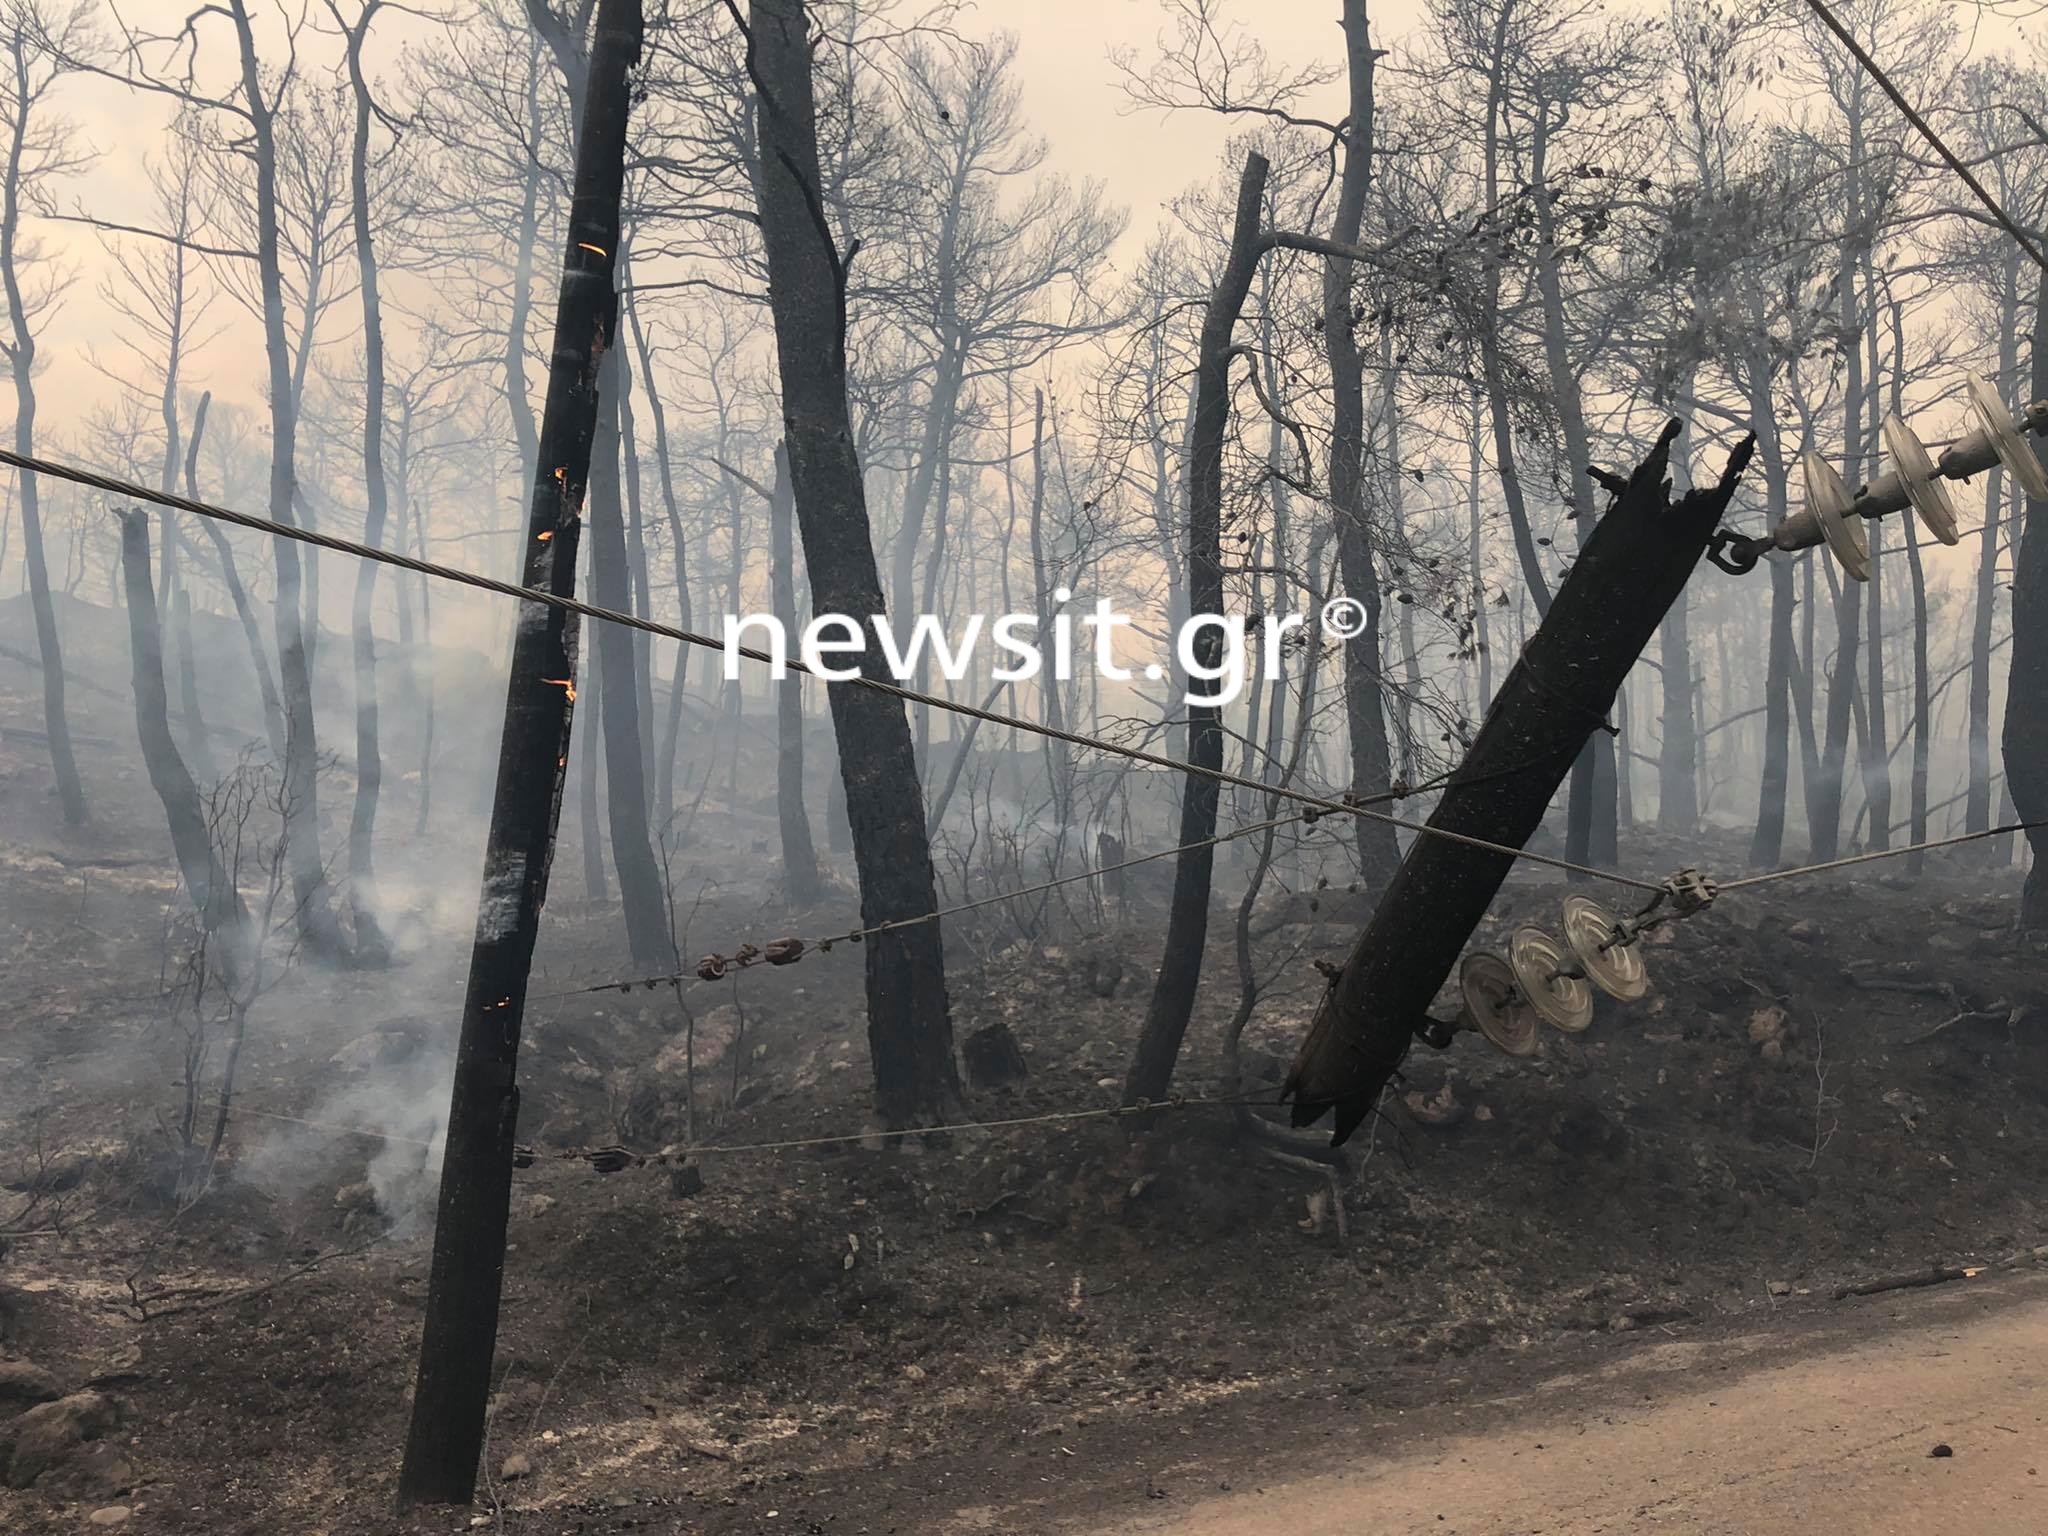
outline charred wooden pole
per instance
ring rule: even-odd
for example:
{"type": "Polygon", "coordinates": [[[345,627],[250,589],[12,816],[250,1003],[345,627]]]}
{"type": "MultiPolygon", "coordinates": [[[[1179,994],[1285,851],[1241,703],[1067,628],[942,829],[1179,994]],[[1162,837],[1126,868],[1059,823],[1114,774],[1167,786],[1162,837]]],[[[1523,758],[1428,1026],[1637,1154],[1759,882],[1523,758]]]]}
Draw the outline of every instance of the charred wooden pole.
{"type": "MultiPolygon", "coordinates": [[[[2008,793],[2019,816],[2030,824],[2048,821],[2048,503],[2028,496],[2022,502],[2014,543],[2012,618],[2013,632],[2002,745],[2008,793]]],[[[2048,931],[2048,833],[2037,826],[2026,834],[2033,856],[2022,893],[2019,928],[2036,936],[2048,931]]],[[[2031,360],[2032,391],[2036,399],[2048,398],[2048,269],[2044,269],[2039,282],[2031,360]]]]}
{"type": "MultiPolygon", "coordinates": [[[[447,1128],[430,1283],[411,1421],[399,1482],[400,1505],[470,1502],[481,1452],[500,1304],[517,1116],[516,1060],[530,965],[555,842],[571,728],[577,641],[576,619],[560,608],[523,603],[513,643],[499,766],[447,1128]]],[[[628,73],[641,54],[641,0],[600,0],[585,100],[524,563],[525,586],[573,596],[580,519],[598,413],[597,381],[601,358],[613,341],[618,305],[614,282],[629,105],[628,73]]]]}
{"type": "MultiPolygon", "coordinates": [[[[1616,499],[1593,532],[1496,698],[1460,770],[1428,826],[1520,849],[1536,829],[1591,733],[1601,727],[1621,686],[1706,550],[1753,449],[1749,438],[1735,449],[1718,484],[1671,502],[1667,472],[1670,447],[1681,428],[1674,421],[1626,483],[1610,480],[1616,499]]],[[[1512,856],[1425,834],[1416,838],[1349,957],[1327,991],[1283,1090],[1299,1127],[1335,1110],[1333,1145],[1343,1142],[1372,1111],[1383,1086],[1399,1067],[1429,1008],[1515,861],[1512,856]]]]}

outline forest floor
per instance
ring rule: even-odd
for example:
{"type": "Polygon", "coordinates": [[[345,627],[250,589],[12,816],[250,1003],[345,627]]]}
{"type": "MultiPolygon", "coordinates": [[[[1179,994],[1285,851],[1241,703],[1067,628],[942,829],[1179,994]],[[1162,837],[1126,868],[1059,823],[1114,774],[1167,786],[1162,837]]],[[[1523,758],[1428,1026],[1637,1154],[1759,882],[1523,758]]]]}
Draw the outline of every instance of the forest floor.
{"type": "MultiPolygon", "coordinates": [[[[474,851],[416,848],[389,872],[408,909],[391,972],[296,971],[257,1009],[226,1152],[213,1190],[181,1210],[163,1176],[183,1037],[158,1000],[176,879],[146,781],[124,752],[87,753],[95,823],[58,830],[39,745],[0,739],[0,1220],[34,1202],[0,1252],[0,1441],[15,1440],[8,1481],[27,1466],[10,1414],[41,1382],[103,1398],[77,1410],[87,1440],[0,1500],[0,1527],[254,1533],[504,1529],[521,1533],[1025,1530],[974,1514],[1083,1479],[1126,1516],[1228,1481],[1228,1456],[1192,1470],[1181,1447],[1453,1405],[1644,1349],[1837,1309],[1835,1287],[1939,1264],[2034,1264],[2048,1237],[2048,972],[2010,931],[2017,875],[1960,859],[1888,864],[1731,893],[1648,948],[1653,994],[1518,1062],[1464,1035],[1442,1055],[1419,1047],[1341,1192],[1244,1144],[1226,1107],[1196,1102],[1145,1119],[1051,1119],[883,1146],[875,1137],[772,1150],[700,1151],[692,1165],[597,1174],[575,1151],[612,1140],[649,1151],[685,1138],[712,1149],[861,1134],[870,1117],[855,948],[685,992],[693,1029],[668,990],[554,995],[621,969],[617,912],[559,896],[549,909],[522,1059],[523,1137],[538,1159],[518,1173],[482,1512],[389,1513],[427,1279],[432,1180],[424,1158],[460,990],[474,851]]],[[[957,1033],[1007,1021],[1031,1069],[1012,1087],[968,1093],[969,1120],[1014,1120],[1112,1106],[1152,975],[1158,892],[1142,881],[1129,916],[1074,942],[1009,941],[995,912],[948,931],[957,1033]]],[[[1339,958],[1367,914],[1357,895],[1276,894],[1254,919],[1269,984],[1246,1036],[1248,1082],[1271,1093],[1321,991],[1313,957],[1339,958]]],[[[771,817],[721,818],[678,878],[729,882],[695,919],[687,953],[827,926],[844,911],[791,921],[731,870],[759,864],[771,817]]],[[[1220,912],[1179,1086],[1195,1101],[1219,1094],[1218,1037],[1238,995],[1228,917],[1220,912]]],[[[1478,940],[1495,949],[1518,921],[1555,926],[1562,884],[1518,872],[1478,940]]],[[[1626,842],[1629,869],[1738,871],[1740,841],[1681,847],[1640,832],[1626,842]]],[[[34,720],[32,679],[7,675],[0,724],[34,720]]],[[[127,742],[117,708],[87,704],[78,729],[127,742]]]]}

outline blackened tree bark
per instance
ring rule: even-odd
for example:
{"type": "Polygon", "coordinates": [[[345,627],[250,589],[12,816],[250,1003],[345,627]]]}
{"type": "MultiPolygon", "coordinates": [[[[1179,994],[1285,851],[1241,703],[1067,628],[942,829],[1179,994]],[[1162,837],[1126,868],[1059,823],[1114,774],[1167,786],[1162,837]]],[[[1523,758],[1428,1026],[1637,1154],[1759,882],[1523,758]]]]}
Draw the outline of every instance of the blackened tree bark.
{"type": "MultiPolygon", "coordinates": [[[[389,514],[389,496],[384,459],[385,367],[379,268],[372,225],[369,184],[372,119],[375,110],[363,62],[363,46],[382,0],[363,0],[353,25],[346,21],[336,0],[329,0],[329,8],[343,32],[354,107],[350,165],[351,214],[363,321],[364,378],[362,459],[366,500],[364,543],[381,547],[389,514]]],[[[373,618],[378,562],[362,559],[358,564],[352,611],[352,652],[356,693],[356,789],[349,830],[349,893],[357,965],[374,966],[389,962],[389,945],[378,922],[374,862],[375,827],[382,778],[376,652],[373,618]]]]}
{"type": "MultiPolygon", "coordinates": [[[[638,304],[629,301],[625,306],[628,325],[634,343],[652,425],[657,472],[666,523],[669,528],[680,628],[691,629],[693,621],[688,569],[687,544],[674,485],[665,408],[654,373],[652,346],[640,320],[638,304]]],[[[666,828],[674,812],[674,774],[692,647],[686,642],[678,642],[671,690],[656,771],[651,813],[656,828],[666,828]]]]}
{"type": "MultiPolygon", "coordinates": [[[[247,644],[263,709],[266,732],[273,757],[282,763],[286,732],[283,709],[254,608],[241,577],[233,548],[221,526],[213,519],[199,519],[213,546],[222,578],[247,644]]],[[[197,470],[199,450],[204,435],[211,398],[211,391],[203,392],[197,407],[185,464],[186,495],[192,500],[201,500],[197,470]]]]}
{"type": "MultiPolygon", "coordinates": [[[[2013,637],[2002,742],[2007,788],[2019,817],[2030,823],[2048,822],[2048,503],[2028,497],[2014,538],[2013,637]]],[[[2026,834],[2033,854],[2021,900],[2020,927],[2037,934],[2048,930],[2048,828],[2037,825],[2026,834]]],[[[2048,271],[2042,273],[2038,284],[2031,349],[2031,384],[2033,399],[2048,398],[2048,271]]]]}
{"type": "Polygon", "coordinates": [[[227,947],[230,965],[241,963],[239,927],[245,915],[241,899],[213,841],[199,791],[171,732],[158,608],[152,583],[148,514],[138,509],[120,512],[122,559],[138,734],[148,777],[162,804],[184,884],[207,932],[225,932],[236,941],[227,947]]]}
{"type": "MultiPolygon", "coordinates": [[[[792,906],[806,907],[817,901],[820,891],[818,865],[805,803],[802,678],[794,672],[777,685],[777,800],[783,858],[785,893],[792,906]]],[[[775,456],[776,477],[770,498],[772,600],[774,612],[786,633],[797,633],[793,498],[786,450],[778,444],[775,456]]]]}
{"type": "MultiPolygon", "coordinates": [[[[1590,725],[1586,712],[1560,703],[1556,689],[1604,713],[1700,559],[1751,453],[1749,442],[1738,446],[1718,484],[1671,502],[1666,477],[1675,421],[1593,531],[1490,711],[1459,773],[1429,821],[1429,826],[1520,848],[1539,826],[1549,802],[1584,745],[1590,725]]],[[[1424,834],[1416,839],[1343,967],[1326,992],[1284,1089],[1296,1125],[1308,1125],[1335,1111],[1335,1141],[1341,1143],[1372,1111],[1385,1082],[1398,1069],[1426,1012],[1515,861],[1511,856],[1424,834]]]]}
{"type": "Polygon", "coordinates": [[[577,767],[578,779],[579,836],[582,853],[585,896],[592,904],[601,904],[611,900],[601,825],[599,787],[602,770],[602,725],[604,701],[601,669],[594,656],[582,661],[584,679],[580,694],[586,718],[577,767]]]}
{"type": "MultiPolygon", "coordinates": [[[[1985,831],[1992,825],[1991,757],[1990,736],[1993,641],[2002,535],[2002,515],[2009,494],[2003,466],[1995,466],[1986,473],[1983,525],[1975,581],[1968,688],[1968,779],[1963,830],[1970,832],[1985,831]]],[[[2002,383],[2018,378],[2021,254],[2016,242],[2007,242],[2001,275],[1998,378],[2002,383]]],[[[2007,838],[1992,840],[2008,862],[2007,838]]]]}
{"type": "MultiPolygon", "coordinates": [[[[596,632],[608,816],[614,864],[629,947],[635,966],[651,973],[674,962],[661,870],[648,833],[646,783],[633,631],[617,624],[604,624],[596,632]]],[[[620,472],[620,393],[627,362],[623,346],[606,350],[598,386],[601,402],[589,473],[589,530],[591,539],[593,600],[599,605],[626,612],[632,605],[620,472]]]]}
{"type": "MultiPolygon", "coordinates": [[[[315,956],[338,957],[345,947],[331,906],[319,838],[318,755],[298,544],[287,537],[273,539],[276,580],[274,623],[285,730],[282,789],[296,922],[303,945],[315,956]]],[[[296,390],[286,332],[277,184],[276,107],[267,88],[246,0],[225,0],[238,39],[242,104],[237,110],[248,124],[255,177],[257,257],[266,353],[272,441],[268,512],[273,522],[296,526],[296,390]]]]}
{"type": "MultiPolygon", "coordinates": [[[[747,63],[757,93],[761,143],[758,200],[777,346],[790,477],[816,611],[865,620],[886,613],[846,396],[846,265],[851,254],[834,241],[822,204],[809,20],[804,0],[750,0],[747,63]]],[[[866,926],[925,917],[938,907],[909,720],[900,701],[874,689],[840,683],[829,691],[866,926]]],[[[890,1128],[935,1122],[960,1095],[938,923],[917,922],[873,937],[865,944],[868,1029],[879,1114],[890,1128]]],[[[870,647],[862,665],[880,669],[883,660],[870,647]]]]}
{"type": "MultiPolygon", "coordinates": [[[[398,1489],[400,1504],[467,1503],[474,1493],[500,1305],[519,1097],[515,1079],[520,1029],[531,963],[555,842],[570,735],[577,645],[576,621],[563,610],[527,603],[515,631],[500,759],[448,1121],[433,1258],[412,1415],[398,1489]]],[[[574,592],[579,523],[598,412],[599,363],[613,342],[617,307],[613,283],[629,104],[628,72],[640,57],[640,0],[602,0],[592,54],[525,549],[523,584],[567,596],[574,592]]]]}
{"type": "MultiPolygon", "coordinates": [[[[1577,546],[1583,550],[1596,505],[1590,465],[1590,447],[1579,377],[1570,360],[1554,201],[1546,187],[1548,138],[1553,125],[1550,105],[1538,108],[1531,150],[1531,176],[1540,193],[1533,200],[1538,237],[1534,265],[1543,324],[1544,353],[1568,466],[1577,546]]],[[[1567,856],[1575,862],[1612,867],[1618,856],[1618,809],[1614,738],[1604,731],[1592,733],[1572,774],[1567,825],[1567,856]]]]}
{"type": "MultiPolygon", "coordinates": [[[[1756,824],[1749,853],[1749,863],[1756,868],[1773,868],[1781,861],[1789,785],[1794,645],[1795,576],[1791,559],[1774,555],[1765,560],[1772,586],[1765,675],[1765,727],[1756,824]]],[[[1768,528],[1776,528],[1788,513],[1787,472],[1781,435],[1769,398],[1770,365],[1760,346],[1751,352],[1751,389],[1763,391],[1763,408],[1753,412],[1764,484],[1768,528]]]]}
{"type": "MultiPolygon", "coordinates": [[[[1345,706],[1353,792],[1366,797],[1385,792],[1392,778],[1381,654],[1381,595],[1363,492],[1365,436],[1363,362],[1352,321],[1352,262],[1334,254],[1326,256],[1322,274],[1323,340],[1333,390],[1328,485],[1344,593],[1361,603],[1365,626],[1344,642],[1345,706]]],[[[1344,0],[1341,16],[1348,65],[1349,109],[1345,124],[1342,172],[1331,238],[1349,246],[1359,241],[1371,182],[1374,147],[1374,53],[1369,38],[1365,0],[1344,0]]],[[[1378,889],[1399,865],[1399,850],[1392,825],[1367,818],[1353,819],[1362,876],[1370,889],[1378,889]]],[[[1195,612],[1221,611],[1196,601],[1195,612]]]]}
{"type": "MultiPolygon", "coordinates": [[[[5,115],[4,174],[0,174],[0,280],[8,309],[9,335],[0,345],[9,365],[16,398],[14,449],[20,455],[33,455],[37,402],[33,378],[38,343],[33,329],[39,305],[26,294],[22,283],[24,195],[40,174],[61,170],[69,153],[60,134],[53,138],[48,127],[35,122],[43,96],[62,68],[48,55],[43,21],[32,14],[12,14],[5,37],[7,82],[0,103],[5,115]]],[[[87,805],[68,730],[62,650],[45,557],[38,479],[24,470],[18,479],[22,542],[41,666],[45,729],[53,774],[65,821],[75,826],[87,820],[87,805]]]]}
{"type": "MultiPolygon", "coordinates": [[[[1194,1004],[1207,936],[1220,784],[1211,774],[1222,767],[1224,746],[1219,711],[1214,705],[1189,704],[1187,734],[1190,772],[1183,781],[1178,858],[1160,969],[1124,1088],[1125,1102],[1164,1097],[1194,1004]]],[[[1262,249],[1260,225],[1269,162],[1256,152],[1248,154],[1240,183],[1228,256],[1211,294],[1200,335],[1193,420],[1189,439],[1187,569],[1189,605],[1192,615],[1221,615],[1224,601],[1221,556],[1221,523],[1233,332],[1252,283],[1262,249]]],[[[1222,637],[1209,627],[1202,632],[1205,665],[1214,666],[1222,637]]],[[[1377,641],[1372,664],[1377,678],[1377,641]]]]}

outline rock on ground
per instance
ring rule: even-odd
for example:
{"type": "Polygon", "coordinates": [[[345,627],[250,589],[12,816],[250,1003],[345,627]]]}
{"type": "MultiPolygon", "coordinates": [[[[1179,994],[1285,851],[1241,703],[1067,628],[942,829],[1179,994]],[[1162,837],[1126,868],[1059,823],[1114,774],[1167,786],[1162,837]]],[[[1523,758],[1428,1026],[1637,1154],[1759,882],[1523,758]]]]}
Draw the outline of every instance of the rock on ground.
{"type": "Polygon", "coordinates": [[[102,1436],[118,1422],[118,1411],[112,1399],[96,1392],[82,1392],[30,1408],[0,1430],[0,1480],[10,1487],[28,1488],[47,1471],[63,1464],[81,1446],[102,1436]]]}

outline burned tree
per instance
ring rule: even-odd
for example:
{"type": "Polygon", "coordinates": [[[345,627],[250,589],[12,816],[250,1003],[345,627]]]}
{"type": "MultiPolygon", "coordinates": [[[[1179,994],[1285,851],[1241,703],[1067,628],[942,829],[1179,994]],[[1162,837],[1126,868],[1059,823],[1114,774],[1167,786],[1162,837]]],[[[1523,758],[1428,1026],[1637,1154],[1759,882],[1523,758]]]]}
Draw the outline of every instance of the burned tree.
{"type": "MultiPolygon", "coordinates": [[[[785,447],[815,611],[864,621],[886,613],[847,400],[846,278],[853,247],[841,251],[823,215],[809,17],[803,0],[751,0],[747,30],[748,67],[758,99],[762,149],[757,192],[780,368],[785,447]]],[[[909,721],[901,701],[877,690],[839,682],[828,690],[861,890],[862,925],[906,923],[866,943],[868,1030],[879,1113],[892,1129],[937,1120],[959,1094],[939,926],[925,919],[938,905],[909,721]]],[[[863,667],[882,665],[872,651],[863,653],[863,667]]]]}
{"type": "MultiPolygon", "coordinates": [[[[80,168],[85,163],[66,125],[49,117],[46,100],[53,85],[71,67],[65,59],[85,44],[86,9],[45,15],[30,7],[11,7],[0,42],[0,109],[5,171],[0,173],[0,289],[4,289],[9,331],[0,344],[13,380],[16,408],[12,447],[21,455],[34,453],[37,401],[33,377],[37,359],[36,323],[49,311],[60,285],[45,274],[40,281],[29,275],[38,255],[24,227],[46,182],[80,168]]],[[[67,824],[86,821],[87,805],[71,742],[65,704],[65,673],[46,557],[38,477],[24,470],[19,479],[22,544],[41,663],[44,723],[54,779],[67,824]]]]}
{"type": "MultiPolygon", "coordinates": [[[[1366,623],[1344,642],[1346,719],[1350,744],[1352,788],[1359,794],[1376,794],[1390,785],[1391,768],[1381,664],[1381,592],[1364,492],[1365,430],[1363,363],[1352,316],[1353,263],[1334,253],[1325,257],[1322,278],[1322,332],[1333,393],[1328,488],[1345,593],[1359,602],[1366,623]]],[[[1372,183],[1375,113],[1375,53],[1369,37],[1365,0],[1344,0],[1342,19],[1348,68],[1349,111],[1343,127],[1343,164],[1332,234],[1336,241],[1354,245],[1361,237],[1366,200],[1372,183]]],[[[1360,819],[1355,828],[1361,872],[1372,889],[1384,884],[1398,863],[1399,851],[1392,826],[1360,819]]]]}
{"type": "MultiPolygon", "coordinates": [[[[1627,675],[1706,550],[1751,454],[1749,439],[1736,448],[1718,484],[1672,501],[1666,475],[1679,426],[1674,421],[1598,523],[1497,697],[1470,751],[1428,824],[1433,829],[1519,849],[1534,832],[1593,730],[1604,720],[1627,675]]],[[[1425,833],[1414,843],[1323,1000],[1284,1088],[1298,1126],[1335,1112],[1335,1141],[1341,1143],[1371,1113],[1382,1086],[1399,1067],[1442,984],[1515,861],[1512,855],[1425,833]]]]}
{"type": "MultiPolygon", "coordinates": [[[[1187,750],[1190,769],[1182,790],[1179,854],[1159,974],[1124,1088],[1126,1102],[1165,1095],[1192,1011],[1207,939],[1219,794],[1223,749],[1220,710],[1213,705],[1191,704],[1188,709],[1187,750]]],[[[1269,164],[1254,152],[1247,157],[1238,192],[1229,254],[1211,295],[1201,331],[1193,424],[1189,439],[1187,573],[1190,608],[1194,615],[1219,615],[1223,608],[1221,529],[1233,332],[1251,287],[1263,247],[1260,228],[1269,164]]],[[[1213,667],[1223,636],[1212,626],[1204,631],[1209,653],[1199,659],[1213,667]]]]}
{"type": "Polygon", "coordinates": [[[229,929],[228,963],[238,959],[239,936],[233,933],[246,915],[232,875],[214,841],[202,797],[171,731],[158,608],[151,575],[148,513],[135,509],[121,513],[121,550],[130,638],[137,727],[146,771],[163,807],[183,881],[207,934],[229,929]]]}
{"type": "MultiPolygon", "coordinates": [[[[605,625],[596,635],[606,796],[613,855],[630,952],[637,967],[651,971],[673,963],[667,928],[665,888],[650,836],[634,632],[617,625],[605,625]]],[[[626,612],[632,605],[620,463],[621,447],[620,402],[628,381],[627,354],[623,345],[607,352],[598,384],[601,400],[589,478],[589,518],[593,599],[601,606],[626,612]]]]}
{"type": "MultiPolygon", "coordinates": [[[[336,0],[328,0],[329,9],[343,30],[354,111],[350,153],[350,205],[363,321],[364,385],[362,456],[366,502],[364,543],[381,545],[389,513],[389,493],[384,463],[385,359],[379,264],[372,221],[370,177],[372,120],[377,112],[363,64],[363,52],[369,28],[383,0],[364,0],[353,24],[347,23],[336,0]]],[[[374,862],[374,837],[382,774],[373,612],[378,563],[359,561],[352,610],[352,652],[356,684],[356,791],[349,831],[349,888],[357,964],[382,963],[389,953],[377,919],[374,862]]]]}
{"type": "MultiPolygon", "coordinates": [[[[467,1503],[474,1492],[498,1321],[519,1097],[514,1077],[526,989],[554,847],[571,726],[578,629],[572,616],[560,608],[528,603],[515,630],[500,758],[448,1120],[432,1268],[411,1422],[399,1484],[400,1503],[467,1503]]],[[[598,417],[597,380],[602,359],[613,342],[618,303],[613,284],[629,105],[628,74],[641,52],[640,0],[602,0],[592,55],[524,557],[524,585],[573,596],[581,511],[598,417]]]]}

